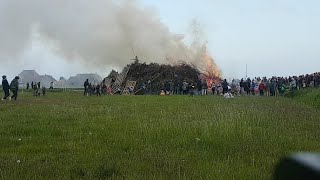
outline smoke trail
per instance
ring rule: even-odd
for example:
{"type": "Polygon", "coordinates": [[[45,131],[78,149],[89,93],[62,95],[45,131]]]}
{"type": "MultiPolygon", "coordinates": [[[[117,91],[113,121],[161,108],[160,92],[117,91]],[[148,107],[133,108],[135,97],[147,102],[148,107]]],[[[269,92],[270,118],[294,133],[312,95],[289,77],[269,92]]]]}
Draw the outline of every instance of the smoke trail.
{"type": "Polygon", "coordinates": [[[74,61],[95,67],[112,66],[121,67],[129,63],[129,59],[133,58],[132,47],[138,54],[148,58],[142,60],[146,62],[172,63],[181,60],[193,61],[196,56],[195,51],[188,47],[183,42],[183,38],[172,33],[169,30],[150,9],[143,8],[137,1],[121,0],[123,1],[107,0],[97,0],[93,1],[85,0],[30,0],[26,1],[16,0],[0,0],[0,59],[5,59],[5,57],[19,57],[31,44],[33,37],[37,37],[46,44],[49,44],[53,51],[68,61],[74,61]]]}

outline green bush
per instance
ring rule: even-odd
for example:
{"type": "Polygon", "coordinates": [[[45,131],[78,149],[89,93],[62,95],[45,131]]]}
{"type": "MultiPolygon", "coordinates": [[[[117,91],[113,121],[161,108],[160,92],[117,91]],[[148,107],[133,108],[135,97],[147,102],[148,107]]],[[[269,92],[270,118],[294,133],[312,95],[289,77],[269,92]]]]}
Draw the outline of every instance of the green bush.
{"type": "Polygon", "coordinates": [[[285,95],[285,97],[292,98],[298,101],[303,102],[307,104],[311,105],[315,107],[320,108],[320,88],[309,88],[305,89],[296,91],[288,91],[285,95]]]}

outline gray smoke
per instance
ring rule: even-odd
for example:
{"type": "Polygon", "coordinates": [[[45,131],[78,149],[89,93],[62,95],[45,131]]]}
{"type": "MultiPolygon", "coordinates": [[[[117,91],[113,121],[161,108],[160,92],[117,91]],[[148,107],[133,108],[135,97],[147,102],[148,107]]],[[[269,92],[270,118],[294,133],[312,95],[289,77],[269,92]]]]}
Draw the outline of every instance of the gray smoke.
{"type": "Polygon", "coordinates": [[[49,44],[53,52],[63,57],[65,60],[78,62],[89,66],[100,67],[110,66],[121,67],[130,62],[129,59],[134,58],[134,53],[140,57],[144,62],[173,63],[180,60],[189,61],[193,61],[195,52],[185,45],[183,41],[183,37],[173,34],[169,30],[152,11],[152,9],[144,8],[136,1],[132,0],[94,0],[96,1],[85,0],[0,0],[0,59],[5,59],[11,57],[19,57],[30,46],[33,39],[37,38],[45,44],[49,44]]]}

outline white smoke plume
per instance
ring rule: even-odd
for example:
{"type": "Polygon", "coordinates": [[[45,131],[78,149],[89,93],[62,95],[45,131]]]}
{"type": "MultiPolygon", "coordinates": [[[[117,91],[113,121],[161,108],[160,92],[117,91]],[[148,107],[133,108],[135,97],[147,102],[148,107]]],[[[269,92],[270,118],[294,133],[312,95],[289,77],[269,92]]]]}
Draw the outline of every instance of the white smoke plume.
{"type": "Polygon", "coordinates": [[[33,38],[38,37],[44,44],[50,44],[53,52],[61,56],[68,61],[78,62],[87,66],[102,67],[108,66],[121,67],[129,63],[134,56],[134,51],[144,62],[172,63],[180,60],[189,61],[195,61],[195,51],[185,45],[183,41],[183,37],[173,34],[169,30],[150,9],[142,7],[137,1],[131,0],[63,0],[0,0],[0,59],[6,59],[10,57],[18,57],[30,46],[33,38]]]}

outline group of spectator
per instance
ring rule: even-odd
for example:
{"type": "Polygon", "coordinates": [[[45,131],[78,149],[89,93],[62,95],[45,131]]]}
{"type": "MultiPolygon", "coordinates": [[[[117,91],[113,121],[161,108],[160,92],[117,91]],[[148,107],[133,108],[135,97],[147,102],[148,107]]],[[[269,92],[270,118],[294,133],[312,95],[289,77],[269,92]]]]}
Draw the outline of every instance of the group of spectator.
{"type": "Polygon", "coordinates": [[[93,84],[89,82],[89,79],[85,79],[87,80],[84,83],[84,96],[90,96],[94,95],[101,96],[103,93],[104,95],[106,91],[106,87],[105,85],[97,84],[93,84]]]}
{"type": "Polygon", "coordinates": [[[255,95],[256,94],[270,96],[282,95],[287,91],[285,90],[290,90],[292,91],[302,89],[309,87],[319,87],[320,85],[320,73],[315,73],[311,74],[308,74],[299,76],[285,77],[277,77],[267,78],[265,77],[261,79],[260,77],[252,79],[249,78],[245,80],[243,79],[238,83],[234,80],[232,81],[231,86],[231,91],[237,94],[255,95]]]}
{"type": "MultiPolygon", "coordinates": [[[[257,77],[238,80],[233,79],[229,84],[226,79],[219,81],[215,81],[211,80],[211,82],[205,79],[200,79],[196,82],[188,82],[185,80],[181,81],[177,80],[168,80],[163,83],[163,87],[160,92],[161,95],[206,95],[210,94],[217,95],[224,95],[227,93],[231,93],[234,95],[250,95],[273,96],[283,95],[288,90],[293,91],[310,87],[320,87],[320,72],[316,73],[289,77],[273,77],[269,78],[263,77],[264,78],[257,77]]],[[[0,100],[6,100],[17,99],[19,87],[19,78],[17,75],[9,84],[5,75],[2,78],[2,86],[4,93],[4,97],[0,100]],[[10,90],[13,94],[10,98],[10,90]]],[[[103,94],[111,94],[112,89],[103,84],[90,84],[88,78],[84,83],[84,95],[87,96],[95,95],[100,96],[103,94]]],[[[31,87],[34,91],[34,96],[40,96],[41,89],[43,96],[46,94],[46,87],[41,88],[40,82],[35,83],[31,82],[31,87]]],[[[144,82],[140,89],[146,94],[148,93],[148,87],[144,82]]],[[[133,88],[129,89],[129,93],[133,95],[133,88]]],[[[50,89],[53,89],[53,83],[50,84],[50,89]]],[[[29,89],[29,83],[27,83],[27,89],[29,89]]],[[[119,88],[119,94],[121,94],[121,90],[119,88]]]]}
{"type": "Polygon", "coordinates": [[[263,77],[264,78],[257,77],[238,80],[233,79],[229,84],[226,79],[210,83],[205,79],[199,79],[197,83],[184,81],[181,84],[177,81],[166,81],[162,90],[162,95],[184,95],[188,94],[197,95],[206,95],[210,94],[217,95],[223,95],[227,93],[231,93],[234,95],[250,95],[273,96],[283,95],[288,90],[292,91],[310,87],[320,87],[320,73],[313,73],[299,76],[285,77],[273,77],[269,78],[263,77]]]}
{"type": "MultiPolygon", "coordinates": [[[[45,96],[46,94],[47,88],[44,86],[41,87],[41,82],[34,82],[32,81],[30,85],[28,81],[26,84],[26,89],[29,90],[29,89],[33,90],[33,96],[40,96],[42,93],[42,96],[45,96]]],[[[48,89],[53,89],[53,82],[50,82],[50,88],[48,89]]]]}
{"type": "MultiPolygon", "coordinates": [[[[45,96],[46,94],[46,88],[43,86],[41,89],[41,83],[39,82],[31,82],[31,87],[30,87],[33,91],[33,96],[37,97],[41,95],[41,91],[42,93],[42,95],[45,96]]],[[[29,83],[26,84],[26,88],[28,91],[29,87],[29,83]]]]}

